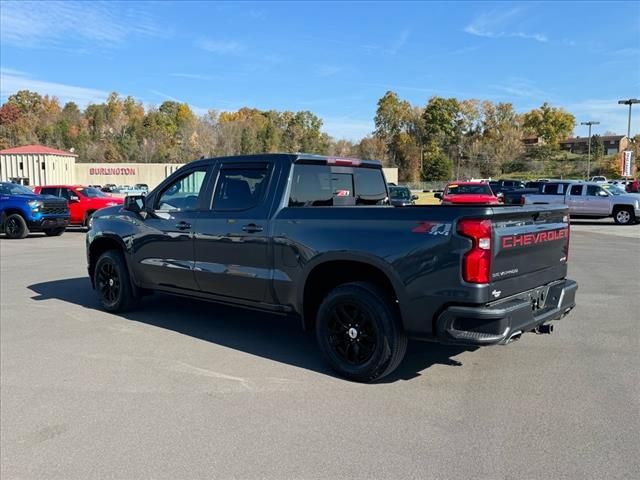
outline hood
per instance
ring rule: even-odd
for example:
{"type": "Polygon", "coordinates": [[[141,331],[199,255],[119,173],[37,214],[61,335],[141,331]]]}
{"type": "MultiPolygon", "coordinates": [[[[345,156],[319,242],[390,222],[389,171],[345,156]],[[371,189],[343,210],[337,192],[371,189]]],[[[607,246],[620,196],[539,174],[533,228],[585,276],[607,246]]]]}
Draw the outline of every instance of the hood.
{"type": "Polygon", "coordinates": [[[116,205],[118,206],[111,206],[98,210],[93,214],[93,218],[99,218],[104,216],[108,216],[117,214],[122,210],[122,206],[120,205],[116,205]]]}
{"type": "Polygon", "coordinates": [[[94,205],[99,205],[103,206],[108,207],[116,205],[121,205],[124,203],[124,199],[119,197],[111,197],[107,198],[101,197],[97,197],[93,198],[85,199],[94,205]]]}
{"type": "Polygon", "coordinates": [[[35,200],[40,201],[60,201],[66,203],[66,200],[56,196],[50,195],[42,195],[33,193],[35,194],[26,194],[10,195],[11,198],[20,200],[29,201],[35,200]]]}
{"type": "Polygon", "coordinates": [[[456,195],[447,195],[443,197],[443,202],[446,202],[456,204],[468,204],[473,203],[494,204],[498,204],[499,202],[496,196],[491,195],[471,194],[460,194],[456,195]]]}

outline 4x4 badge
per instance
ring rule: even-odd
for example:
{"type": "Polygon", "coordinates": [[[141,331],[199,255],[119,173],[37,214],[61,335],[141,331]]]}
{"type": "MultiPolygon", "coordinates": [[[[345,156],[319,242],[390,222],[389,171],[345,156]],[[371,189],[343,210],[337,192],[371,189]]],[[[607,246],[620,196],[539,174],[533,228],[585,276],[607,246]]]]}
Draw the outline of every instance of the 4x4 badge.
{"type": "Polygon", "coordinates": [[[494,298],[497,298],[501,295],[501,291],[498,290],[494,290],[491,292],[494,298]]]}

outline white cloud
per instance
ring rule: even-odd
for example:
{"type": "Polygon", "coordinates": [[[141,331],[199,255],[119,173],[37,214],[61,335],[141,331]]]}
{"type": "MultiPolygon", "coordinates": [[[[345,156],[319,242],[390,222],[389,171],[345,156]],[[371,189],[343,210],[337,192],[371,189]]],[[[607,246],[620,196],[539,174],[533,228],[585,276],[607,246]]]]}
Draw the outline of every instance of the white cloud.
{"type": "Polygon", "coordinates": [[[156,24],[148,11],[128,4],[120,4],[113,2],[71,2],[59,1],[37,2],[26,1],[20,2],[2,2],[2,14],[0,18],[0,39],[5,43],[20,47],[58,47],[69,44],[69,39],[80,39],[99,42],[101,46],[112,46],[121,44],[131,35],[158,36],[166,36],[169,32],[156,24]]]}
{"type": "Polygon", "coordinates": [[[527,79],[515,77],[510,77],[504,83],[496,85],[493,88],[513,96],[550,101],[551,95],[547,92],[540,89],[534,82],[527,79]]]}
{"type": "MultiPolygon", "coordinates": [[[[627,130],[628,110],[627,106],[617,104],[618,98],[611,98],[609,99],[592,99],[571,103],[563,107],[576,116],[576,134],[581,134],[581,128],[587,128],[579,125],[583,121],[599,121],[600,125],[594,127],[593,133],[601,134],[606,131],[612,131],[622,135],[626,135],[627,130]]],[[[631,129],[632,135],[636,134],[640,132],[640,109],[632,110],[632,118],[631,129]]],[[[586,131],[582,133],[586,135],[586,131]]]]}
{"type": "Polygon", "coordinates": [[[196,46],[201,49],[211,53],[220,54],[237,54],[242,53],[245,49],[245,47],[239,43],[234,41],[223,41],[208,39],[201,39],[196,42],[196,46]]]}
{"type": "Polygon", "coordinates": [[[196,80],[209,80],[213,79],[213,77],[208,75],[199,74],[187,73],[177,72],[175,73],[171,73],[170,76],[175,77],[196,80]]]}
{"type": "Polygon", "coordinates": [[[318,76],[324,77],[328,77],[333,76],[341,72],[342,68],[338,66],[334,65],[318,65],[316,69],[316,72],[318,76]]]}
{"type": "Polygon", "coordinates": [[[322,130],[337,139],[346,139],[354,141],[358,141],[364,137],[371,134],[375,128],[373,120],[366,120],[356,119],[349,117],[342,117],[320,116],[323,122],[323,126],[322,130]]]}
{"type": "Polygon", "coordinates": [[[405,46],[408,40],[411,33],[410,29],[406,29],[401,32],[399,36],[394,42],[389,49],[384,50],[387,54],[395,55],[405,46]]]}
{"type": "Polygon", "coordinates": [[[526,32],[519,28],[513,28],[512,24],[514,19],[522,14],[522,9],[516,8],[501,13],[495,11],[479,15],[469,24],[463,29],[467,33],[477,36],[491,38],[519,38],[533,40],[538,42],[545,43],[549,41],[548,37],[542,33],[532,32],[534,33],[526,32]]]}
{"type": "Polygon", "coordinates": [[[21,72],[14,70],[3,68],[0,72],[0,97],[4,99],[20,90],[25,89],[38,92],[43,95],[48,95],[57,97],[62,104],[71,101],[83,106],[89,103],[100,103],[105,101],[109,93],[101,90],[35,79],[21,72]]]}

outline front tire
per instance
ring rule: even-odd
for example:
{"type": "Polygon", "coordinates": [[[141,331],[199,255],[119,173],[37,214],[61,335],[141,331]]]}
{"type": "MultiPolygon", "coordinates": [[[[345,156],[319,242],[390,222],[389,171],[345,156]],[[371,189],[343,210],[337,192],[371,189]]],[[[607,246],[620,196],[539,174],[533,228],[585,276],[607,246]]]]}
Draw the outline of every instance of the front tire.
{"type": "Polygon", "coordinates": [[[60,228],[50,229],[44,230],[45,235],[48,236],[60,236],[65,232],[65,228],[64,227],[60,228]]]}
{"type": "Polygon", "coordinates": [[[23,239],[28,235],[29,231],[28,227],[25,220],[21,215],[16,213],[17,214],[12,214],[6,217],[4,224],[4,230],[7,237],[11,239],[23,239]]]}
{"type": "Polygon", "coordinates": [[[613,218],[614,216],[614,222],[619,225],[627,225],[634,224],[636,220],[634,210],[630,207],[620,207],[614,211],[613,218]]]}
{"type": "Polygon", "coordinates": [[[96,263],[94,274],[94,284],[101,304],[104,309],[110,312],[123,312],[132,308],[137,302],[138,298],[133,289],[127,267],[122,253],[116,250],[110,250],[105,252],[101,255],[96,263]]]}
{"type": "Polygon", "coordinates": [[[333,370],[342,376],[358,382],[368,382],[379,379],[395,370],[405,356],[408,341],[401,325],[398,311],[382,290],[371,284],[363,282],[354,282],[338,286],[327,295],[318,310],[316,324],[316,336],[320,349],[333,370]]]}

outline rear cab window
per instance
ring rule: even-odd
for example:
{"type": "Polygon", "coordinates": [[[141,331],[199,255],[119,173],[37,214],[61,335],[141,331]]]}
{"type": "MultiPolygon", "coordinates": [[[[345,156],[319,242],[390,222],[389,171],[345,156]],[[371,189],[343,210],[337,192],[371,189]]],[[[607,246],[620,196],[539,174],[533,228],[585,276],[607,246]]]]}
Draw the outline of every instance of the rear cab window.
{"type": "Polygon", "coordinates": [[[293,169],[288,207],[344,206],[379,205],[388,203],[386,184],[382,170],[378,168],[335,166],[303,163],[295,163],[293,169]]]}

